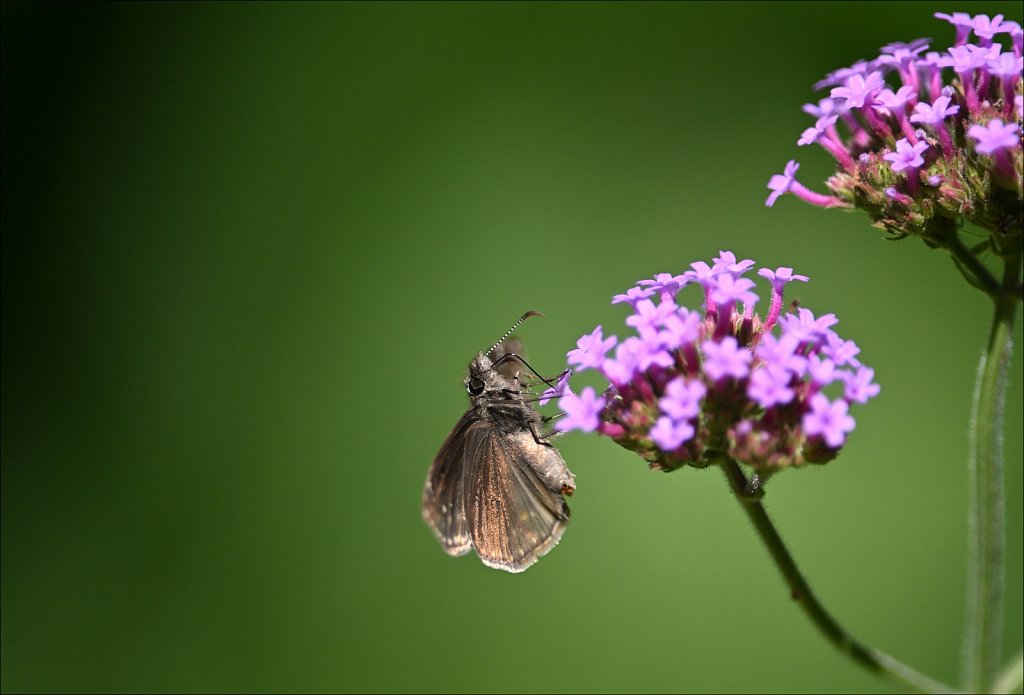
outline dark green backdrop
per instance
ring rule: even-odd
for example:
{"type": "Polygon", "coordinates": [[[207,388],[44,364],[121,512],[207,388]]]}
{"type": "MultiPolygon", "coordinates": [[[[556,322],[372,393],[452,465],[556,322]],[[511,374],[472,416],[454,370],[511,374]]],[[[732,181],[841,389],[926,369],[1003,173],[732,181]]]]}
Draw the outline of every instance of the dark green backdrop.
{"type": "MultiPolygon", "coordinates": [[[[608,300],[638,279],[729,250],[771,266],[790,265],[813,279],[798,292],[804,307],[835,312],[883,387],[878,400],[855,411],[859,427],[837,462],[780,476],[769,489],[768,508],[827,606],[860,638],[941,679],[956,679],[964,599],[966,430],[974,373],[989,318],[987,302],[963,282],[947,258],[914,241],[886,243],[861,215],[814,209],[788,196],[768,211],[766,181],[796,156],[803,181],[820,191],[831,162],[822,151],[796,147],[813,81],[893,41],[932,35],[945,48],[954,34],[932,11],[1002,12],[1020,21],[1019,3],[672,4],[4,4],[2,11],[2,690],[619,691],[883,691],[890,688],[835,653],[797,610],[719,472],[658,474],[605,439],[572,434],[560,446],[578,481],[573,520],[559,547],[522,576],[445,556],[419,517],[421,485],[431,458],[467,403],[461,382],[466,362],[528,308],[548,314],[520,331],[536,364],[557,372],[578,335],[599,323],[621,336],[625,311],[608,300]]],[[[1008,559],[1007,653],[1021,644],[1021,354],[1013,364],[1007,417],[1008,559]]]]}

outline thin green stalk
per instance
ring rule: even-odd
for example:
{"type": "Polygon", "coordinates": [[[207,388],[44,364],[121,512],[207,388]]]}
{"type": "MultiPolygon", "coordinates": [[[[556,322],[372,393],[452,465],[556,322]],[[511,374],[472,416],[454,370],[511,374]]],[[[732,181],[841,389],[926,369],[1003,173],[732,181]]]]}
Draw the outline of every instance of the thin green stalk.
{"type": "Polygon", "coordinates": [[[791,596],[800,606],[818,629],[836,648],[860,665],[877,674],[885,676],[902,685],[916,691],[931,693],[951,693],[957,691],[946,685],[919,673],[877,649],[863,645],[848,633],[831,615],[818,600],[800,571],[766,512],[761,500],[747,493],[748,481],[737,463],[725,456],[720,462],[734,494],[742,505],[789,587],[791,596]]]}
{"type": "Polygon", "coordinates": [[[1000,290],[999,282],[988,270],[975,254],[965,246],[957,234],[953,234],[947,243],[947,248],[955,259],[977,280],[979,288],[990,296],[996,296],[1000,290]]]}
{"type": "Polygon", "coordinates": [[[995,310],[987,346],[980,360],[971,416],[968,468],[968,600],[964,650],[964,686],[968,691],[985,692],[994,684],[999,668],[1003,610],[1005,547],[1004,527],[1003,448],[1002,434],[1007,377],[1012,351],[1012,332],[1017,306],[1016,290],[1021,266],[1021,257],[1019,251],[1006,259],[1002,288],[994,294],[995,310]]]}

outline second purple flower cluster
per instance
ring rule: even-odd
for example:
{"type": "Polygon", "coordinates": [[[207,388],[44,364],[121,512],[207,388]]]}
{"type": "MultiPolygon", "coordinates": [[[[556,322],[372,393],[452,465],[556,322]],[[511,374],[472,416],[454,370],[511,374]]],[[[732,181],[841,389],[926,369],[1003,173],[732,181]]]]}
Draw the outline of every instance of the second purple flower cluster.
{"type": "Polygon", "coordinates": [[[851,403],[865,403],[880,391],[873,381],[874,372],[858,360],[859,347],[842,338],[831,328],[838,321],[832,313],[817,318],[806,308],[783,313],[783,289],[788,282],[809,280],[788,268],[760,269],[757,273],[771,285],[770,305],[763,317],[753,310],[759,299],[753,281],[743,276],[755,267],[753,260],[738,261],[733,253],[724,250],[711,264],[696,261],[684,274],[660,274],[613,298],[613,303],[626,303],[632,310],[625,323],[636,333],[620,341],[616,336],[605,337],[602,326],[581,337],[567,358],[577,371],[595,370],[606,378],[609,386],[600,394],[588,386],[577,395],[568,389],[567,374],[545,397],[556,398],[564,415],[555,426],[561,430],[598,431],[646,458],[652,466],[669,470],[685,465],[707,466],[723,453],[766,473],[806,463],[822,463],[834,458],[856,424],[848,411],[851,403]],[[676,303],[680,291],[693,284],[703,289],[703,312],[693,311],[676,303]]]}
{"type": "Polygon", "coordinates": [[[816,121],[797,140],[799,146],[818,144],[836,160],[837,172],[826,182],[831,194],[813,192],[795,180],[799,165],[791,159],[783,173],[770,177],[768,207],[788,192],[818,207],[858,207],[868,212],[875,224],[897,237],[921,235],[933,246],[944,246],[957,223],[962,219],[999,234],[1021,233],[1022,165],[1021,127],[1024,32],[1018,23],[984,15],[956,14],[935,14],[956,28],[955,44],[944,51],[930,51],[928,38],[884,46],[877,58],[834,71],[815,85],[816,89],[829,89],[828,96],[803,108],[816,121]]]}

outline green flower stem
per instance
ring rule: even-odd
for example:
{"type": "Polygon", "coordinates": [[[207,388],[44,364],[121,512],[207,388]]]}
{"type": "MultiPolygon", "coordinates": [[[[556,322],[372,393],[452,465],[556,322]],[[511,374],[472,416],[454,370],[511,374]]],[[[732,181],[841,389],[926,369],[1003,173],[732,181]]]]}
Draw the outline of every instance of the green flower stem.
{"type": "Polygon", "coordinates": [[[790,590],[791,597],[797,602],[818,629],[836,648],[862,666],[873,672],[887,677],[915,691],[934,693],[949,693],[958,691],[917,672],[880,651],[862,644],[845,631],[819,602],[797,566],[768,515],[759,497],[748,493],[748,480],[738,464],[730,458],[722,457],[720,464],[724,471],[734,494],[740,502],[783,576],[790,590]]]}
{"type": "Polygon", "coordinates": [[[1004,528],[1003,447],[1002,434],[1007,377],[1012,351],[1012,332],[1018,301],[1016,294],[1021,266],[1020,250],[1006,258],[1002,288],[994,294],[995,310],[987,346],[980,360],[971,418],[968,469],[968,600],[964,652],[964,685],[968,691],[985,692],[994,684],[999,668],[1004,596],[1004,528]]]}

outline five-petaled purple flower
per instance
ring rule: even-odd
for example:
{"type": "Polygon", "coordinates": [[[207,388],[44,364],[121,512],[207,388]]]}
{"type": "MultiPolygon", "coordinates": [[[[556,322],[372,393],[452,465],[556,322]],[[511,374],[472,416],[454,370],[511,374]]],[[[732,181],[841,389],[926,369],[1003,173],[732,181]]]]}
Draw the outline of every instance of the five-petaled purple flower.
{"type": "Polygon", "coordinates": [[[666,451],[671,451],[677,448],[695,434],[695,428],[687,421],[676,422],[670,417],[662,416],[651,429],[649,435],[653,442],[666,451]]]}
{"type": "Polygon", "coordinates": [[[866,76],[859,74],[850,75],[843,87],[832,88],[830,96],[834,99],[845,99],[842,108],[848,110],[854,108],[860,108],[864,106],[868,99],[881,90],[884,85],[881,73],[874,70],[866,76]]]}
{"type": "Polygon", "coordinates": [[[848,413],[848,403],[842,399],[831,403],[827,397],[819,393],[811,398],[811,411],[803,417],[803,427],[808,435],[821,437],[829,447],[834,448],[840,447],[844,442],[847,434],[855,428],[855,421],[848,413]]]}
{"type": "Polygon", "coordinates": [[[960,107],[957,105],[950,106],[950,96],[943,95],[938,97],[932,105],[922,102],[917,104],[914,108],[914,113],[910,118],[911,122],[927,124],[928,125],[940,125],[947,117],[958,113],[960,107]]]}
{"type": "Polygon", "coordinates": [[[790,160],[785,167],[783,174],[776,174],[772,176],[767,186],[772,192],[766,200],[766,206],[772,207],[778,198],[789,190],[795,180],[796,173],[799,168],[799,164],[794,160],[790,160]]]}
{"type": "Polygon", "coordinates": [[[626,293],[615,295],[612,301],[613,304],[620,303],[628,303],[635,306],[637,302],[654,294],[654,290],[649,288],[632,287],[626,293]]]}
{"type": "Polygon", "coordinates": [[[616,336],[611,336],[605,340],[602,335],[602,326],[598,325],[591,334],[583,336],[577,341],[577,349],[569,352],[567,356],[569,365],[577,365],[584,369],[598,369],[604,361],[606,353],[618,342],[616,336]]]}
{"type": "Polygon", "coordinates": [[[922,154],[928,147],[927,142],[920,141],[915,144],[911,145],[908,140],[904,138],[896,142],[896,152],[892,152],[888,153],[883,156],[885,160],[890,162],[893,170],[898,172],[902,172],[906,170],[915,170],[924,164],[924,159],[922,154]]]}
{"type": "Polygon", "coordinates": [[[555,385],[546,389],[541,395],[538,401],[539,406],[545,406],[551,399],[560,398],[569,392],[568,381],[573,371],[567,368],[558,378],[555,385]]]}
{"type": "Polygon", "coordinates": [[[585,387],[578,397],[570,391],[559,399],[558,404],[566,416],[556,422],[556,429],[563,431],[578,429],[585,432],[591,432],[597,430],[600,423],[599,415],[604,408],[604,401],[596,395],[594,389],[590,387],[585,387]]]}
{"type": "Polygon", "coordinates": [[[705,355],[704,370],[711,380],[716,382],[727,377],[738,379],[745,377],[749,372],[749,365],[753,357],[752,353],[748,350],[740,347],[735,337],[729,335],[720,342],[710,341],[705,342],[702,347],[705,355]]]}
{"type": "Polygon", "coordinates": [[[701,381],[687,381],[682,377],[678,377],[668,383],[665,388],[665,396],[658,401],[662,410],[675,420],[679,421],[696,417],[700,410],[700,402],[706,392],[706,388],[701,381]]]}
{"type": "Polygon", "coordinates": [[[976,148],[981,154],[990,155],[1001,150],[1008,149],[1020,146],[1020,138],[1018,134],[1019,125],[1009,123],[1005,124],[999,119],[993,119],[986,126],[978,125],[971,126],[968,132],[968,136],[977,141],[976,148]]]}

